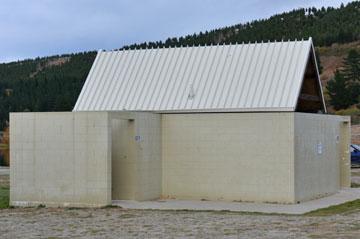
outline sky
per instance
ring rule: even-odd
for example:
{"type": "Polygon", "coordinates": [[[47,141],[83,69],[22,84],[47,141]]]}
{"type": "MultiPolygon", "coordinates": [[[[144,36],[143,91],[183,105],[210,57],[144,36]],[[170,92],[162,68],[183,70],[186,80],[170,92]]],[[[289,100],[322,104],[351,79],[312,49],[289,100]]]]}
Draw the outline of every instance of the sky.
{"type": "Polygon", "coordinates": [[[223,0],[0,0],[0,62],[7,62],[37,57],[102,49],[109,50],[119,48],[124,45],[149,41],[164,40],[169,37],[182,36],[216,28],[242,23],[257,19],[270,17],[271,15],[301,7],[314,7],[331,6],[338,7],[341,3],[345,4],[352,1],[342,0],[223,0]]]}

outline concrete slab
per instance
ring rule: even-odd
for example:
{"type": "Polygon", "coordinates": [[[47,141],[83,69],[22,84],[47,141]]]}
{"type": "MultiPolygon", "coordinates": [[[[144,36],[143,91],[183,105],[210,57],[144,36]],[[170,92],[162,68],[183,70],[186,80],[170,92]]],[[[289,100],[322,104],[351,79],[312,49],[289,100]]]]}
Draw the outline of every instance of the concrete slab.
{"type": "Polygon", "coordinates": [[[0,175],[9,175],[10,173],[10,168],[8,167],[4,167],[0,166],[0,175]]]}
{"type": "Polygon", "coordinates": [[[341,204],[352,200],[360,199],[360,188],[350,188],[341,190],[337,193],[326,197],[297,204],[278,204],[258,203],[236,202],[205,201],[179,200],[168,200],[146,201],[141,202],[128,200],[116,200],[111,204],[128,209],[143,209],[166,210],[189,210],[202,211],[206,210],[219,211],[248,212],[268,213],[289,214],[303,214],[315,210],[341,204]]]}

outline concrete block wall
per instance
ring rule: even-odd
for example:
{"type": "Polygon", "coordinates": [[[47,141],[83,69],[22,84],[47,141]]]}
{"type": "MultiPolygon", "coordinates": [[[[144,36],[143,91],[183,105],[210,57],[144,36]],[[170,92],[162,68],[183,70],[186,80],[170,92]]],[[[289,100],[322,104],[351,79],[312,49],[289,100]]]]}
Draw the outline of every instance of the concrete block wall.
{"type": "Polygon", "coordinates": [[[219,113],[159,114],[147,112],[67,112],[65,113],[11,113],[10,118],[10,136],[12,165],[10,179],[11,189],[10,196],[11,204],[24,206],[42,204],[54,206],[101,206],[110,204],[112,199],[152,200],[161,197],[183,199],[196,199],[290,203],[307,200],[335,192],[342,185],[348,185],[350,176],[348,145],[349,134],[345,131],[350,127],[341,126],[345,118],[336,116],[285,112],[281,113],[219,113]],[[319,141],[323,151],[320,155],[316,153],[319,141]],[[114,190],[112,186],[121,186],[114,190]]]}
{"type": "Polygon", "coordinates": [[[293,159],[294,140],[293,133],[294,115],[290,113],[204,113],[202,114],[162,114],[162,124],[163,196],[168,198],[189,199],[206,199],[211,200],[273,202],[294,203],[294,168],[293,159]]]}
{"type": "Polygon", "coordinates": [[[350,182],[350,163],[348,154],[345,158],[342,154],[349,150],[349,142],[350,134],[341,130],[350,131],[349,127],[344,129],[342,125],[351,119],[340,116],[316,114],[295,113],[295,143],[294,147],[295,157],[295,201],[303,201],[332,194],[338,191],[341,187],[341,172],[344,169],[348,179],[345,181],[350,182]],[[342,169],[342,164],[347,165],[347,168],[342,169]],[[348,141],[345,145],[341,142],[348,141]]]}
{"type": "Polygon", "coordinates": [[[108,113],[88,112],[59,112],[57,113],[10,113],[10,122],[11,157],[12,163],[10,177],[10,204],[17,206],[27,206],[41,204],[52,206],[103,206],[111,203],[111,172],[110,131],[108,113]]]}

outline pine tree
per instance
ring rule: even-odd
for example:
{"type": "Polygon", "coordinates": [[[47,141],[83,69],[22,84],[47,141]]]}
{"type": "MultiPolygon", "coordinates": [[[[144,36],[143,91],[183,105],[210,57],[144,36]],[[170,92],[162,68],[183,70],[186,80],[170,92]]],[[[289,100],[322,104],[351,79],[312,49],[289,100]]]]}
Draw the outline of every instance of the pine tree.
{"type": "Polygon", "coordinates": [[[347,108],[353,103],[352,97],[351,96],[348,91],[348,85],[345,78],[344,77],[339,71],[336,71],[335,74],[334,78],[329,81],[326,87],[328,91],[328,93],[330,97],[330,102],[336,110],[347,108]]]}
{"type": "Polygon", "coordinates": [[[336,110],[346,108],[356,103],[359,103],[360,97],[360,54],[355,50],[350,50],[348,54],[343,63],[344,67],[340,71],[336,71],[333,79],[329,81],[327,85],[327,89],[329,93],[330,98],[330,102],[336,110]]]}
{"type": "Polygon", "coordinates": [[[347,56],[344,61],[344,66],[341,72],[344,78],[348,85],[349,91],[349,92],[353,98],[354,101],[358,101],[358,97],[360,96],[360,54],[355,50],[350,50],[347,56]]]}

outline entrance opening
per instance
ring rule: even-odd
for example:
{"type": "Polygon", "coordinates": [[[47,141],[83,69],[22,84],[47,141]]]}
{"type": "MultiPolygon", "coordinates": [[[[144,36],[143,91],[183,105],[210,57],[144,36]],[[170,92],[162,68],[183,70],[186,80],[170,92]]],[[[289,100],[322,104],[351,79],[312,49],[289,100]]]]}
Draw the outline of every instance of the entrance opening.
{"type": "Polygon", "coordinates": [[[134,139],[135,135],[134,128],[134,120],[124,119],[112,119],[112,176],[112,200],[129,200],[135,198],[136,178],[135,150],[135,144],[134,139]]]}

